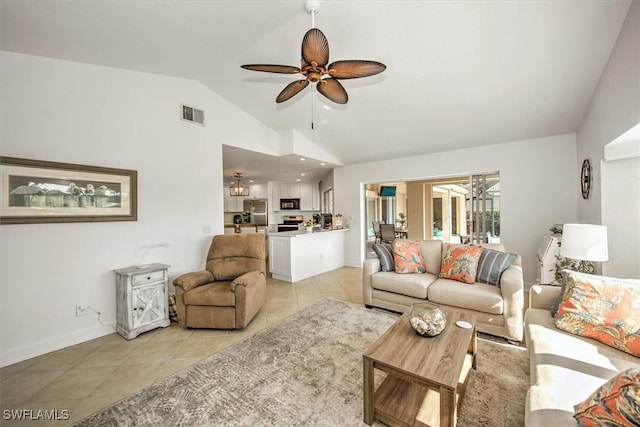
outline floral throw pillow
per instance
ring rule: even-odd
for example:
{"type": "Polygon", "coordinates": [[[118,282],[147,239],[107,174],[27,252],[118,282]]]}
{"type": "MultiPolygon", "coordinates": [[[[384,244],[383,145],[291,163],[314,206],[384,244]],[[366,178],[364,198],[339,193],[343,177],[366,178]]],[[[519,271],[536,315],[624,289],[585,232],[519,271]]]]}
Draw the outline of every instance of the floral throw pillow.
{"type": "Polygon", "coordinates": [[[425,273],[426,269],[419,242],[398,239],[393,241],[393,247],[392,245],[394,263],[395,265],[395,272],[400,274],[409,273],[425,273]]]}
{"type": "Polygon", "coordinates": [[[439,277],[450,279],[470,284],[475,283],[478,263],[480,257],[483,250],[481,246],[458,245],[444,244],[441,268],[439,277]]]}
{"type": "Polygon", "coordinates": [[[640,280],[625,280],[587,274],[564,270],[563,275],[565,290],[563,297],[555,317],[555,324],[560,329],[581,336],[592,338],[602,342],[612,347],[640,357],[640,280]]]}
{"type": "Polygon", "coordinates": [[[578,425],[583,427],[608,426],[636,426],[640,417],[640,367],[634,367],[621,372],[600,387],[583,402],[574,406],[575,411],[574,418],[578,421],[578,425]]]}

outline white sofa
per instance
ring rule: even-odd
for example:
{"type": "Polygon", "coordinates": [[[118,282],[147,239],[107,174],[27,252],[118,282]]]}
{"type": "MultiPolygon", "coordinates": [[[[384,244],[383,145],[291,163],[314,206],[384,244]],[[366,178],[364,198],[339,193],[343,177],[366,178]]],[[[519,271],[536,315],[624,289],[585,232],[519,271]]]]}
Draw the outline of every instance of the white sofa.
{"type": "Polygon", "coordinates": [[[575,405],[584,401],[600,386],[623,370],[640,365],[640,358],[616,349],[593,339],[577,336],[556,328],[550,309],[561,290],[559,286],[535,285],[529,292],[529,307],[525,314],[525,338],[530,360],[530,387],[527,394],[525,416],[525,426],[557,426],[576,425],[576,421],[573,417],[575,405]]]}
{"type": "MultiPolygon", "coordinates": [[[[420,244],[426,268],[426,273],[402,274],[382,271],[379,258],[367,258],[363,264],[363,297],[366,308],[377,307],[397,312],[405,312],[413,303],[427,300],[438,305],[472,313],[478,317],[477,330],[486,333],[503,337],[513,341],[521,341],[523,337],[523,306],[524,302],[523,277],[519,255],[513,265],[503,272],[500,281],[500,287],[483,283],[468,284],[448,279],[438,278],[440,271],[442,259],[443,242],[439,240],[422,240],[420,244]]],[[[500,244],[483,244],[484,247],[504,252],[504,246],[500,244]]]]}

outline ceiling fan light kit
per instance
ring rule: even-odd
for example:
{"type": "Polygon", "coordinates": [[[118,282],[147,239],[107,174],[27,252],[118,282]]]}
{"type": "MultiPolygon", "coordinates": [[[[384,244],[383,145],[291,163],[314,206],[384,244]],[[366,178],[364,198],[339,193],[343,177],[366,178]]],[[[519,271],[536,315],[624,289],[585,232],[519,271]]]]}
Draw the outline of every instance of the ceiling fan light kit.
{"type": "Polygon", "coordinates": [[[320,1],[306,1],[305,10],[312,16],[312,28],[304,35],[301,50],[301,67],[280,65],[260,64],[254,64],[242,65],[241,67],[248,70],[284,74],[300,74],[304,79],[295,81],[286,86],[275,99],[278,104],[290,99],[302,91],[311,83],[315,83],[317,91],[330,100],[338,104],[346,104],[349,96],[339,80],[366,77],[381,73],[386,69],[385,65],[377,61],[361,60],[346,60],[336,61],[328,65],[329,59],[329,45],[326,36],[314,25],[314,17],[318,12],[320,1]]]}

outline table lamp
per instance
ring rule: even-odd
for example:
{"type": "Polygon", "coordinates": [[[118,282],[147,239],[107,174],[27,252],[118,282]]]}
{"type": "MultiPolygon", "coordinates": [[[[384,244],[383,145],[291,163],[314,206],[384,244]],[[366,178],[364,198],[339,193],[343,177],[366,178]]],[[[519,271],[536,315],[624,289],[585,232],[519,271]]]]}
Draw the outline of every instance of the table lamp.
{"type": "Polygon", "coordinates": [[[608,261],[607,226],[588,224],[564,224],[563,228],[560,255],[563,257],[579,261],[569,269],[585,273],[593,274],[595,270],[594,262],[608,261]]]}

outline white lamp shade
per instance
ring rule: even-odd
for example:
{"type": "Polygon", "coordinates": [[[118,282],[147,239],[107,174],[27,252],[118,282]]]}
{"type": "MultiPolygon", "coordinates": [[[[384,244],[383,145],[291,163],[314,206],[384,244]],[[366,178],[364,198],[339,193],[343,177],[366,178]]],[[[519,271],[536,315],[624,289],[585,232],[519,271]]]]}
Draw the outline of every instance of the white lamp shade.
{"type": "Polygon", "coordinates": [[[563,227],[560,255],[566,258],[599,262],[608,260],[607,227],[602,225],[582,224],[564,224],[563,227]]]}

